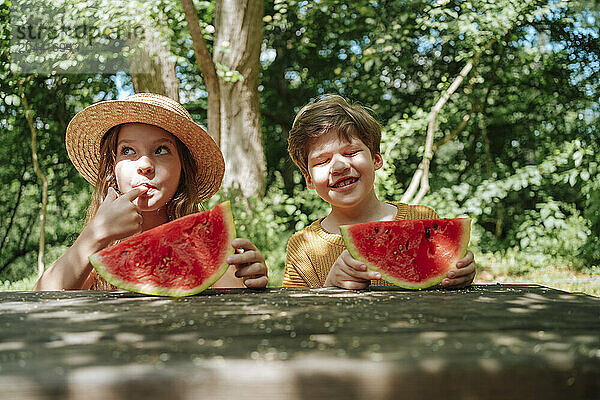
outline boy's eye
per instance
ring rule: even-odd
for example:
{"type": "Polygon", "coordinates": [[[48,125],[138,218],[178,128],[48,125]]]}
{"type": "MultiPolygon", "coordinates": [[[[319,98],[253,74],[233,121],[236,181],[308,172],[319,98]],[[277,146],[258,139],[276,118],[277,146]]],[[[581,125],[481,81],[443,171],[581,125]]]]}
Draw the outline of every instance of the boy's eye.
{"type": "Polygon", "coordinates": [[[170,149],[166,146],[162,145],[164,146],[160,146],[156,149],[155,154],[160,155],[164,154],[168,154],[170,153],[170,149]]]}
{"type": "Polygon", "coordinates": [[[359,150],[353,150],[355,151],[350,151],[346,153],[347,156],[351,156],[355,155],[361,151],[359,150]]]}
{"type": "Polygon", "coordinates": [[[121,148],[120,153],[122,155],[126,156],[134,154],[134,152],[133,148],[126,146],[125,146],[121,148]]]}

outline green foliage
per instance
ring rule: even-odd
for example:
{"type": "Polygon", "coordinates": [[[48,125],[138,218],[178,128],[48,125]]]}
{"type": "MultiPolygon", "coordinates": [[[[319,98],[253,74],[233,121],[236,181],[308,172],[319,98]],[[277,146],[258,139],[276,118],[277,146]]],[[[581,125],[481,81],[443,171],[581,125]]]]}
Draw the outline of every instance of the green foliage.
{"type": "Polygon", "coordinates": [[[427,201],[443,215],[470,215],[486,231],[485,240],[480,241],[479,248],[485,252],[502,252],[509,248],[521,249],[524,263],[541,267],[550,264],[564,264],[591,271],[597,263],[596,232],[590,215],[594,215],[593,192],[589,194],[589,200],[578,203],[578,195],[570,196],[566,193],[575,194],[588,191],[586,177],[595,175],[594,162],[580,163],[580,154],[585,153],[594,158],[599,151],[581,147],[581,142],[566,143],[537,165],[521,167],[503,179],[488,179],[475,186],[461,183],[440,189],[427,197],[427,201]],[[502,231],[496,231],[499,223],[502,231]],[[577,206],[583,206],[584,212],[577,206]],[[562,197],[563,201],[555,200],[562,197]]]}

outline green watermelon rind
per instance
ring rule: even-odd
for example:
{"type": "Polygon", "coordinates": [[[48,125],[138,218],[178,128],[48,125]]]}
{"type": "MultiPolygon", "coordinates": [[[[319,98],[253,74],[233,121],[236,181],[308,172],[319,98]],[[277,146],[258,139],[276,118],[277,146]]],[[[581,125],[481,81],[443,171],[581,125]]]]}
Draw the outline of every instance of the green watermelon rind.
{"type": "Polygon", "coordinates": [[[450,261],[445,271],[439,275],[417,283],[399,280],[383,271],[378,267],[368,262],[365,258],[361,256],[359,251],[353,243],[349,229],[352,225],[342,225],[339,227],[341,235],[348,251],[353,258],[365,264],[368,269],[379,272],[384,280],[395,285],[406,289],[419,290],[428,288],[439,284],[446,276],[447,272],[455,266],[457,261],[465,257],[470,239],[471,222],[471,218],[460,218],[465,220],[463,231],[462,239],[458,247],[463,250],[461,255],[454,258],[450,261]]]}
{"type": "MultiPolygon", "coordinates": [[[[119,279],[112,276],[105,266],[102,263],[102,259],[98,252],[88,257],[90,262],[100,276],[113,285],[121,289],[143,294],[162,296],[181,297],[198,294],[207,289],[220,279],[225,273],[230,265],[226,262],[222,263],[213,275],[200,285],[190,289],[162,289],[153,285],[136,285],[119,279]]],[[[221,208],[223,213],[224,225],[228,227],[229,237],[227,241],[228,245],[236,236],[236,232],[230,202],[227,201],[214,207],[213,210],[221,208]]],[[[224,254],[225,261],[229,255],[234,254],[235,250],[230,244],[229,250],[224,254]]]]}

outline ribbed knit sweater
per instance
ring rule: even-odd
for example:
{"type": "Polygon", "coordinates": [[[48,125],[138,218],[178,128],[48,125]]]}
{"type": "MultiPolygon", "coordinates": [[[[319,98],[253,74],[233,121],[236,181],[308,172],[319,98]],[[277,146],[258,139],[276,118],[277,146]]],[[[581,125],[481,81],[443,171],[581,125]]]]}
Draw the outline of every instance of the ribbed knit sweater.
{"type": "MultiPolygon", "coordinates": [[[[321,218],[302,230],[295,233],[288,242],[284,277],[282,286],[299,286],[322,287],[333,264],[345,248],[341,235],[327,232],[321,227],[321,221],[325,218],[321,218]]],[[[439,218],[436,212],[429,207],[418,205],[409,205],[402,203],[389,203],[397,207],[397,213],[394,220],[425,219],[439,218]]],[[[382,280],[373,280],[370,285],[377,286],[385,286],[390,284],[382,280]]]]}

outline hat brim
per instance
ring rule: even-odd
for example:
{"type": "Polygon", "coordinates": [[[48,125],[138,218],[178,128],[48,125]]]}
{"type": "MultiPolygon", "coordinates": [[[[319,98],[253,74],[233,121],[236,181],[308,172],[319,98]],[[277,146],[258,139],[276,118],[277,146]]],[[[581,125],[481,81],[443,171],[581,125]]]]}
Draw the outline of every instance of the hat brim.
{"type": "Polygon", "coordinates": [[[186,145],[196,162],[198,170],[198,192],[202,201],[211,197],[220,187],[223,178],[225,167],[223,156],[219,148],[207,132],[187,117],[182,115],[180,111],[171,107],[167,104],[156,105],[145,102],[122,100],[112,100],[98,103],[89,106],[80,112],[72,119],[67,128],[65,140],[68,155],[79,173],[89,182],[96,186],[98,179],[98,171],[100,160],[100,146],[103,136],[114,126],[126,123],[140,123],[152,125],[162,128],[177,137],[186,145]]]}

